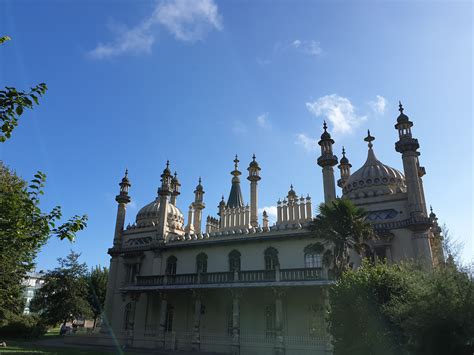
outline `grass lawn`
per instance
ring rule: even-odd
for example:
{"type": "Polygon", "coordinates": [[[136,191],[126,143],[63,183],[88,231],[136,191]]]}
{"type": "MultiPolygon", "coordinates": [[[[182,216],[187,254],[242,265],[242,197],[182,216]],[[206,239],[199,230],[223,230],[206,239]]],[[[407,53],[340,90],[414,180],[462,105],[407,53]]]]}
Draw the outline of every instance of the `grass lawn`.
{"type": "Polygon", "coordinates": [[[0,354],[45,354],[49,355],[64,354],[76,355],[83,354],[99,355],[100,354],[112,354],[113,352],[100,351],[96,351],[91,349],[83,349],[71,347],[52,347],[44,346],[38,343],[29,341],[11,340],[7,342],[8,347],[4,348],[0,348],[0,354]]]}

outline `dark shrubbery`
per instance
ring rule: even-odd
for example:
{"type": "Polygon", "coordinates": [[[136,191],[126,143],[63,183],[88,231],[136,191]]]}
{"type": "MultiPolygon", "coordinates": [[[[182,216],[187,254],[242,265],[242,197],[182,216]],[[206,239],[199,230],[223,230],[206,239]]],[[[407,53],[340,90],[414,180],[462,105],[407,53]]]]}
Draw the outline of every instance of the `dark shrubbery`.
{"type": "Polygon", "coordinates": [[[34,315],[17,315],[13,316],[2,324],[0,324],[0,337],[9,338],[36,338],[46,333],[47,332],[47,328],[41,321],[38,316],[34,315]]]}

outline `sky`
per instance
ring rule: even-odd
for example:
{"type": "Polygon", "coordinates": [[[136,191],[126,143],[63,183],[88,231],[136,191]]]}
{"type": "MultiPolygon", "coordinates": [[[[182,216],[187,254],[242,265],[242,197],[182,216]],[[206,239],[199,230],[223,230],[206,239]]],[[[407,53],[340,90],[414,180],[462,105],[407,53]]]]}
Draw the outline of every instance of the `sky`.
{"type": "MultiPolygon", "coordinates": [[[[293,183],[297,194],[310,194],[315,207],[323,200],[321,169],[316,163],[323,120],[327,121],[339,157],[343,145],[355,171],[364,163],[368,151],[363,139],[370,128],[377,157],[386,164],[403,171],[401,155],[393,150],[397,135],[395,128],[399,99],[413,123],[412,133],[420,142],[420,162],[427,172],[423,179],[427,203],[433,206],[441,224],[446,223],[451,235],[462,243],[463,262],[474,260],[473,222],[472,103],[473,4],[468,1],[435,2],[427,1],[246,1],[182,0],[140,1],[4,0],[0,2],[0,34],[13,38],[0,48],[0,85],[26,89],[43,81],[49,88],[38,107],[24,113],[10,140],[0,145],[0,159],[24,178],[30,180],[38,169],[48,175],[42,206],[45,211],[61,204],[65,216],[88,214],[88,225],[73,244],[52,238],[37,256],[37,269],[50,269],[71,249],[82,254],[81,259],[90,266],[110,264],[107,251],[112,245],[117,206],[115,200],[125,168],[129,169],[131,203],[127,207],[126,223],[133,223],[139,209],[155,199],[161,173],[168,158],[183,186],[177,204],[186,216],[198,178],[202,177],[206,207],[204,216],[216,214],[221,195],[228,196],[235,153],[240,157],[240,170],[245,172],[254,152],[262,169],[259,187],[259,206],[274,214],[277,199],[284,197],[293,183]]],[[[243,174],[242,186],[245,202],[249,202],[249,185],[243,174]]]]}

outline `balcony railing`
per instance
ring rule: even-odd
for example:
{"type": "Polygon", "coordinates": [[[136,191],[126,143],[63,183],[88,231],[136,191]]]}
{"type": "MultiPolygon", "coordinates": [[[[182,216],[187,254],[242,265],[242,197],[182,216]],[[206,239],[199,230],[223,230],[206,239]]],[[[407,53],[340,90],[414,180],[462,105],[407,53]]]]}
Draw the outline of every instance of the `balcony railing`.
{"type": "Polygon", "coordinates": [[[253,283],[289,281],[304,281],[327,280],[327,276],[323,274],[323,269],[319,268],[296,268],[298,269],[264,270],[238,271],[232,272],[221,272],[201,273],[187,274],[165,275],[143,276],[138,275],[136,285],[140,286],[194,285],[199,284],[213,284],[234,283],[238,282],[243,283],[253,283]]]}

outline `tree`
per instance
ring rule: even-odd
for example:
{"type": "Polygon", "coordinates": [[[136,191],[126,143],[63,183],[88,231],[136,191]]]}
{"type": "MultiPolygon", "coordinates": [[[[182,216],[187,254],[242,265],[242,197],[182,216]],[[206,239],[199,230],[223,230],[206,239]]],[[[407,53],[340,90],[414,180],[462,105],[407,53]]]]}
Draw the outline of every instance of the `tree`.
{"type": "MultiPolygon", "coordinates": [[[[45,212],[40,209],[40,196],[44,194],[42,189],[46,180],[46,175],[40,172],[36,174],[30,184],[18,176],[0,161],[0,320],[8,319],[10,314],[18,314],[22,312],[22,281],[34,265],[34,260],[39,250],[52,235],[62,239],[74,240],[77,232],[85,228],[87,216],[75,216],[62,224],[58,224],[62,216],[61,208],[57,206],[49,212],[45,212]]],[[[22,115],[25,108],[33,108],[33,103],[38,104],[38,97],[43,95],[46,91],[46,85],[42,83],[25,92],[9,86],[0,91],[0,143],[11,137],[11,133],[18,123],[18,117],[22,115]]],[[[0,40],[1,44],[11,39],[7,36],[2,36],[0,40]]]]}
{"type": "Polygon", "coordinates": [[[80,318],[88,318],[92,313],[87,299],[88,287],[86,278],[87,272],[87,267],[85,263],[80,264],[78,260],[81,255],[72,251],[67,257],[58,259],[59,266],[45,275],[44,280],[44,285],[38,290],[30,304],[31,309],[39,314],[41,318],[46,324],[51,326],[80,318]]]}
{"type": "MultiPolygon", "coordinates": [[[[21,116],[26,108],[31,109],[33,108],[33,102],[37,105],[39,104],[39,97],[43,96],[46,93],[47,87],[45,83],[41,83],[25,91],[17,90],[16,88],[7,86],[2,90],[0,90],[0,142],[4,142],[10,137],[13,130],[18,124],[18,117],[21,116]]],[[[9,36],[0,37],[0,44],[10,40],[9,36]]]]}
{"type": "Polygon", "coordinates": [[[22,297],[22,281],[34,265],[34,260],[39,250],[51,236],[74,241],[77,232],[85,228],[88,216],[74,216],[65,223],[58,225],[62,215],[61,208],[57,206],[48,212],[43,212],[40,208],[40,197],[43,193],[43,189],[46,177],[43,173],[38,172],[29,184],[0,162],[0,319],[6,318],[8,313],[21,313],[22,297]]]}
{"type": "Polygon", "coordinates": [[[107,285],[108,277],[108,268],[104,267],[97,266],[91,270],[87,276],[88,289],[87,300],[91,308],[93,314],[94,322],[94,328],[95,328],[97,319],[103,311],[105,303],[107,285]]]}
{"type": "Polygon", "coordinates": [[[474,349],[474,281],[467,270],[459,269],[454,265],[442,266],[426,273],[418,263],[406,263],[390,265],[385,263],[370,264],[366,259],[360,268],[344,272],[342,276],[329,290],[329,299],[328,322],[333,341],[335,355],[344,354],[410,354],[417,355],[472,354],[474,349]]]}
{"type": "Polygon", "coordinates": [[[360,255],[364,249],[365,242],[375,237],[372,225],[365,220],[366,214],[364,210],[354,205],[350,200],[344,199],[337,199],[328,204],[321,204],[319,207],[319,213],[312,222],[309,228],[313,231],[316,236],[333,245],[333,250],[332,255],[325,255],[325,260],[332,259],[334,266],[334,275],[339,278],[349,265],[350,250],[352,249],[360,255]]]}

